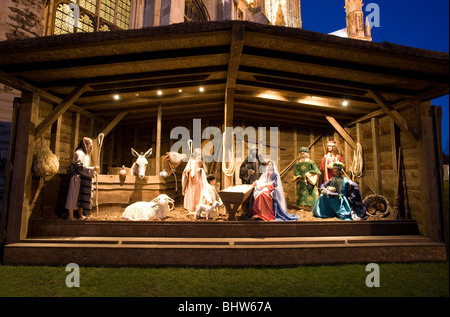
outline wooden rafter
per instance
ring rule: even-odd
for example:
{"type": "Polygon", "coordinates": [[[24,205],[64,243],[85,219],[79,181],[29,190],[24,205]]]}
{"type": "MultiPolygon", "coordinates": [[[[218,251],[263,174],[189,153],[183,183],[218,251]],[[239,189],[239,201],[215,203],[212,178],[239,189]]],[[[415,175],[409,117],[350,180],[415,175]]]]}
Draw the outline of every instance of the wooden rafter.
{"type": "Polygon", "coordinates": [[[60,104],[54,108],[52,112],[39,124],[35,131],[35,137],[37,138],[48,128],[67,110],[72,106],[75,101],[79,98],[88,87],[89,86],[84,84],[74,88],[70,94],[66,96],[60,104]]]}
{"type": "Polygon", "coordinates": [[[326,118],[335,129],[341,136],[350,146],[353,150],[356,150],[357,148],[356,142],[353,139],[347,132],[334,118],[330,116],[326,116],[326,118]]]}
{"type": "Polygon", "coordinates": [[[107,127],[101,132],[106,136],[128,113],[128,111],[124,111],[120,113],[107,125],[107,127]]]}
{"type": "Polygon", "coordinates": [[[418,141],[418,135],[414,130],[398,112],[398,111],[394,109],[390,103],[377,91],[371,90],[369,92],[385,113],[390,116],[403,132],[405,132],[410,136],[416,141],[418,141]]]}
{"type": "MultiPolygon", "coordinates": [[[[32,92],[38,94],[41,98],[46,100],[50,102],[59,104],[63,102],[63,99],[52,94],[42,89],[28,83],[22,80],[16,78],[0,70],[0,82],[12,88],[16,89],[20,91],[27,91],[32,92]]],[[[70,108],[72,110],[79,112],[83,115],[87,117],[96,119],[99,122],[104,122],[103,119],[84,109],[73,104],[72,104],[70,108]]]]}

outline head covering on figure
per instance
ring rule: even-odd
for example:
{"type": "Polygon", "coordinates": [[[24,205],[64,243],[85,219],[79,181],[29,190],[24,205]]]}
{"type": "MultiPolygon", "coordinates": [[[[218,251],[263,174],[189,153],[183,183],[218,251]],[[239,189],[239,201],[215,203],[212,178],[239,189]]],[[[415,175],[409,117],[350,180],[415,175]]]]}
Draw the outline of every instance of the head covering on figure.
{"type": "Polygon", "coordinates": [[[76,149],[74,150],[76,151],[81,149],[85,154],[91,154],[93,149],[93,144],[92,139],[91,139],[87,137],[83,137],[80,141],[76,149]]]}
{"type": "Polygon", "coordinates": [[[278,170],[277,165],[270,159],[267,163],[266,170],[261,176],[257,182],[257,188],[270,182],[271,182],[271,178],[275,178],[276,185],[273,191],[273,196],[279,203],[283,210],[286,210],[286,204],[284,192],[282,182],[278,170]]]}

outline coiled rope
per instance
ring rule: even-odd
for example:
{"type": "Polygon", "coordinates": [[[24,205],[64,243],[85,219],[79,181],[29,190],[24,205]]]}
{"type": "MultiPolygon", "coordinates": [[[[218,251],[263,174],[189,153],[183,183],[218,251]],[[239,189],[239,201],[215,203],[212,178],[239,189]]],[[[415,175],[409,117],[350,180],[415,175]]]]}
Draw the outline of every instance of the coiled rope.
{"type": "Polygon", "coordinates": [[[222,146],[222,170],[225,174],[225,175],[229,177],[233,176],[233,175],[235,171],[235,160],[234,156],[233,139],[233,133],[232,135],[231,154],[231,162],[229,166],[227,168],[226,164],[225,155],[226,157],[225,144],[225,132],[223,133],[222,146]]]}
{"type": "Polygon", "coordinates": [[[352,172],[353,180],[354,182],[356,177],[357,178],[362,177],[363,165],[363,158],[362,147],[360,143],[357,143],[357,147],[354,153],[352,165],[352,172]]]}

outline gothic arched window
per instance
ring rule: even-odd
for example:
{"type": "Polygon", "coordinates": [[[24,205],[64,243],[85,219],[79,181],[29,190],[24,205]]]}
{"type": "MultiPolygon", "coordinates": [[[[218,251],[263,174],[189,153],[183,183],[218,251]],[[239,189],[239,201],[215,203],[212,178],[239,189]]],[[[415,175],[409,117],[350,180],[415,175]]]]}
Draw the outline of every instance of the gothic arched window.
{"type": "Polygon", "coordinates": [[[185,0],[185,14],[184,21],[187,22],[199,22],[210,21],[210,17],[208,12],[202,0],[185,0]]]}
{"type": "Polygon", "coordinates": [[[106,31],[117,29],[128,29],[130,24],[130,18],[131,0],[65,0],[61,1],[55,1],[54,23],[53,34],[59,34],[83,32],[106,31]]]}

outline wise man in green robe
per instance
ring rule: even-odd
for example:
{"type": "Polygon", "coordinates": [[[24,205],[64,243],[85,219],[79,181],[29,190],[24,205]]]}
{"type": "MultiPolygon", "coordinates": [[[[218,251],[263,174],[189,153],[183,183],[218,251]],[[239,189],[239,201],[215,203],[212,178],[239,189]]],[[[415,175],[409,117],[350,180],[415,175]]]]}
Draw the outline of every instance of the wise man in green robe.
{"type": "Polygon", "coordinates": [[[318,186],[319,176],[321,173],[314,161],[310,159],[309,152],[308,148],[302,146],[299,151],[300,157],[293,167],[294,179],[296,183],[296,190],[297,196],[296,205],[301,208],[304,207],[314,207],[318,197],[319,197],[318,186]]]}

